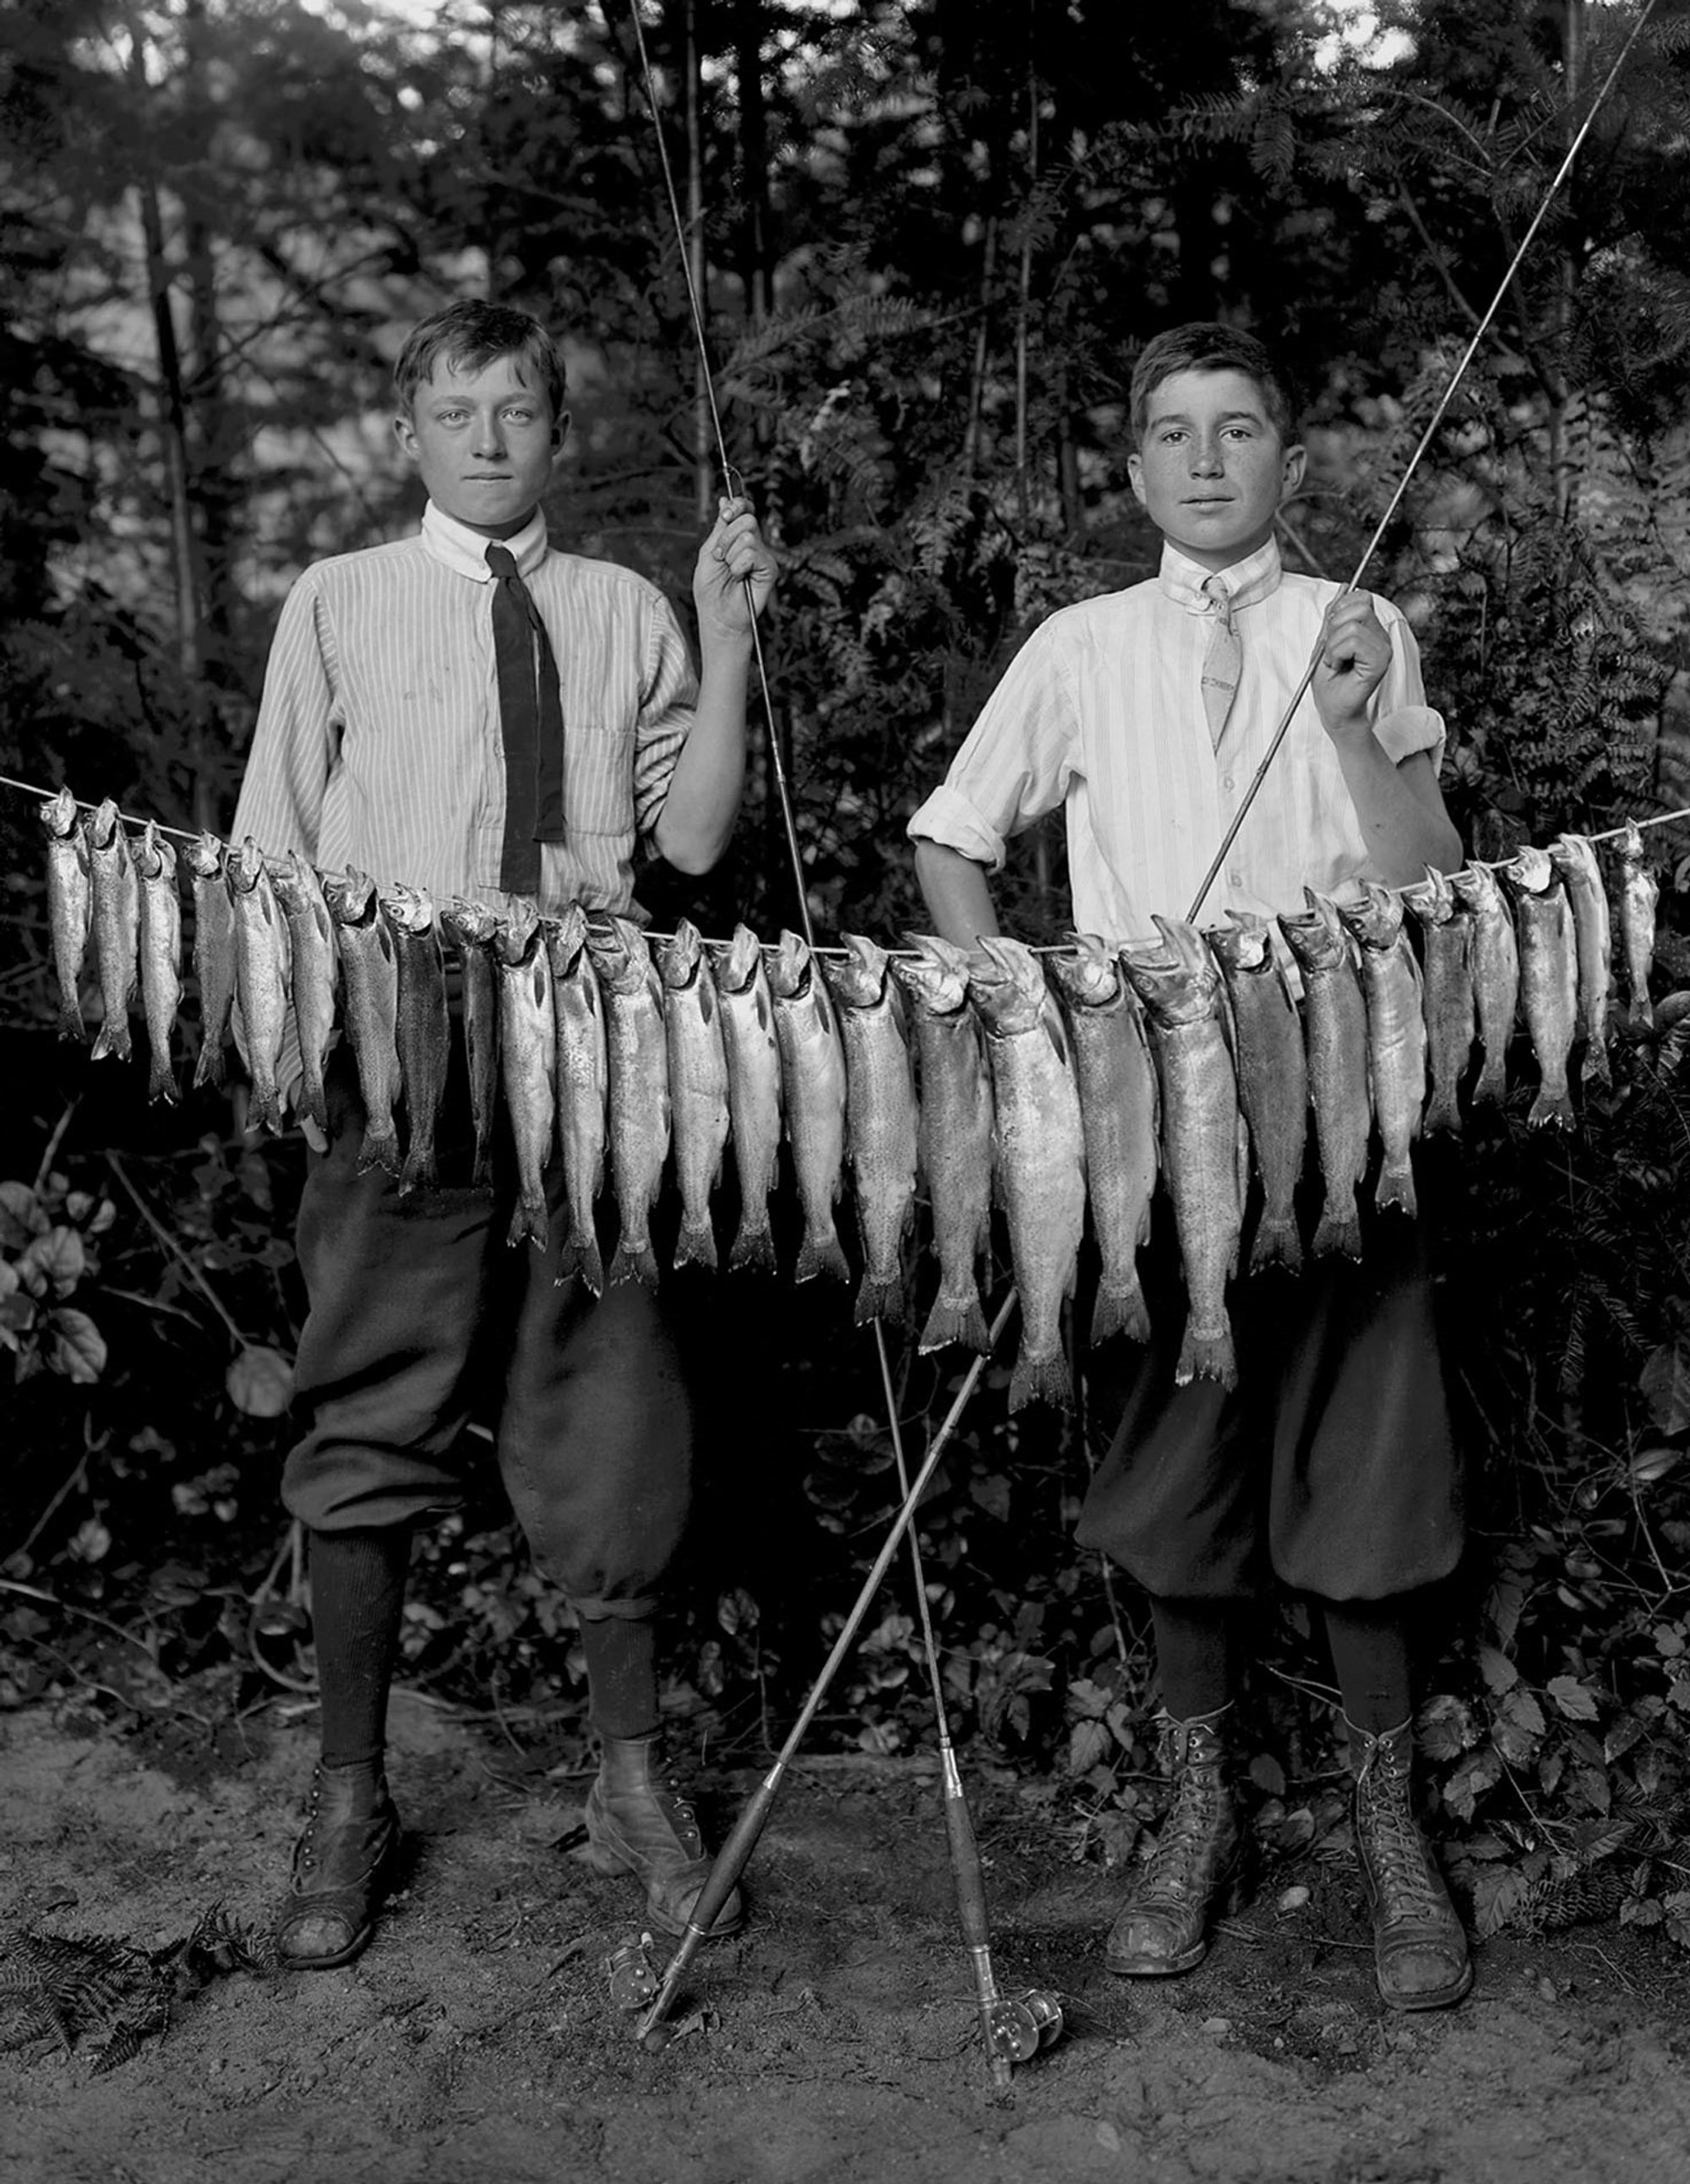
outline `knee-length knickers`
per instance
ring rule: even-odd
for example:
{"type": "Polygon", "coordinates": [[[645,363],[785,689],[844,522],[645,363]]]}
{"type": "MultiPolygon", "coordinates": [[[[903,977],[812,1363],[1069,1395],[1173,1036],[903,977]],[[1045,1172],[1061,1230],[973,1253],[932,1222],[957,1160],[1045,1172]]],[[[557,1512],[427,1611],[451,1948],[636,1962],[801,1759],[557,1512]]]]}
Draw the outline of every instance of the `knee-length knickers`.
{"type": "Polygon", "coordinates": [[[548,1173],[548,1247],[506,1242],[514,1195],[509,1144],[496,1144],[494,1190],[469,1189],[464,1086],[454,1076],[442,1126],[442,1188],[400,1193],[384,1172],[356,1173],[365,1117],[348,1056],[338,1050],[330,1063],[331,1149],[313,1160],[300,1206],[297,1246],[310,1305],[296,1365],[296,1408],[309,1423],[286,1462],[282,1499],[309,1529],[328,1531],[403,1524],[461,1506],[477,1446],[464,1439],[472,1416],[490,1419],[504,1485],[536,1561],[581,1612],[598,1615],[647,1615],[681,1535],[690,1504],[691,1412],[675,1346],[659,1302],[638,1284],[620,1284],[596,1300],[577,1277],[557,1282],[564,1223],[560,1161],[548,1173]]]}
{"type": "Polygon", "coordinates": [[[1076,1537],[1119,1563],[1154,1596],[1223,1602],[1259,1596],[1274,1580],[1336,1602],[1384,1600],[1449,1574],[1462,1547],[1461,1488],[1434,1320],[1425,1221],[1365,1209],[1362,1262],[1323,1256],[1294,1277],[1274,1268],[1235,1279],[1228,1294],[1240,1371],[1234,1391],[1204,1379],[1178,1388],[1172,1379],[1186,1312],[1170,1237],[1159,1236],[1150,1272],[1153,1339],[1131,1381],[1120,1426],[1087,1494],[1076,1537]]]}

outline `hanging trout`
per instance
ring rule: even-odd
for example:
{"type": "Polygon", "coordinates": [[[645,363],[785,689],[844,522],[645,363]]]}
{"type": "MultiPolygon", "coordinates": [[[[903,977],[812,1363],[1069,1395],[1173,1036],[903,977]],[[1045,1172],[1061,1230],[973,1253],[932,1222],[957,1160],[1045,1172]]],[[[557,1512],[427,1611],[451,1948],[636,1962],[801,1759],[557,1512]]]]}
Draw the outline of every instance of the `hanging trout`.
{"type": "Polygon", "coordinates": [[[1421,936],[1428,1074],[1431,1090],[1421,1125],[1427,1136],[1440,1132],[1459,1135],[1462,1128],[1458,1086],[1469,1065],[1478,1025],[1471,952],[1474,922],[1471,912],[1458,901],[1448,877],[1428,866],[1426,880],[1404,890],[1403,900],[1416,920],[1421,936]]]}
{"type": "Polygon", "coordinates": [[[919,1340],[922,1354],[956,1341],[989,1355],[990,1338],[979,1289],[977,1266],[990,1240],[993,1110],[983,1031],[968,999],[966,953],[936,936],[910,935],[916,958],[896,960],[895,971],[910,995],[919,1078],[918,1167],[930,1196],[933,1245],[939,1267],[938,1293],[919,1340]]]}
{"type": "Polygon", "coordinates": [[[445,1095],[449,1053],[449,1026],[444,960],[435,905],[428,893],[396,883],[382,894],[382,905],[392,930],[397,968],[396,1041],[407,1128],[406,1151],[398,1181],[402,1195],[417,1187],[433,1188],[438,1181],[436,1143],[439,1115],[445,1095]]]}
{"type": "Polygon", "coordinates": [[[985,1028],[994,1098],[997,1172],[1008,1221],[1012,1267],[1020,1301],[1021,1339],[1008,1397],[1011,1412],[1037,1399],[1065,1405],[1072,1400],[1071,1379],[1062,1346],[1061,1309],[1073,1292],[1086,1206],[1085,1154],[1079,1094],[1068,1029],[1036,955],[1025,944],[1003,936],[982,939],[983,957],[970,957],[969,989],[985,1028]]]}
{"type": "Polygon", "coordinates": [[[1526,1118],[1528,1127],[1572,1128],[1577,1125],[1568,1085],[1567,1062],[1578,1024],[1577,944],[1571,905],[1547,851],[1527,845],[1500,869],[1514,899],[1520,958],[1521,1008],[1540,1072],[1540,1086],[1526,1118]]]}
{"type": "Polygon", "coordinates": [[[192,965],[199,996],[201,1041],[193,1078],[193,1087],[221,1087],[225,1081],[225,1052],[236,988],[234,910],[228,887],[224,844],[203,832],[185,850],[183,860],[188,870],[194,913],[192,965]]]}
{"type": "Polygon", "coordinates": [[[548,934],[556,1033],[558,1128],[567,1199],[567,1228],[560,1259],[559,1281],[577,1273],[594,1295],[601,1295],[605,1283],[596,1226],[596,1203],[603,1185],[609,1130],[609,1061],[603,1004],[587,947],[587,918],[578,903],[570,903],[548,934]]]}
{"type": "Polygon", "coordinates": [[[357,1162],[359,1173],[378,1166],[397,1177],[402,1166],[393,1109],[401,1092],[397,1045],[397,965],[392,933],[380,905],[375,883],[368,875],[349,868],[344,875],[323,875],[323,889],[333,923],[343,983],[345,1029],[353,1053],[367,1123],[357,1162]]]}
{"type": "Polygon", "coordinates": [[[58,1022],[59,1037],[83,1040],[86,1036],[80,996],[80,978],[89,942],[92,898],[87,842],[76,801],[67,786],[37,807],[47,838],[47,893],[51,944],[59,995],[58,1022]]]}
{"type": "Polygon", "coordinates": [[[781,1064],[773,1004],[758,937],[741,922],[715,965],[715,983],[721,1005],[731,1137],[741,1201],[740,1223],[728,1260],[731,1269],[756,1265],[774,1272],[776,1258],[770,1216],[770,1201],[776,1186],[782,1123],[781,1064]]]}
{"type": "Polygon", "coordinates": [[[1362,900],[1336,905],[1339,916],[1358,945],[1365,1006],[1370,1078],[1374,1111],[1383,1151],[1373,1199],[1377,1208],[1396,1206],[1412,1218],[1419,1212],[1410,1151],[1420,1132],[1426,1092],[1426,1029],[1423,1006],[1421,972],[1404,928],[1404,911],[1401,896],[1373,882],[1362,882],[1362,900]]]}
{"type": "Polygon", "coordinates": [[[115,803],[107,798],[87,821],[87,848],[90,869],[94,968],[104,1015],[92,1050],[95,1060],[113,1055],[126,1061],[132,1051],[127,1011],[138,988],[139,885],[128,838],[115,803]]]}
{"type": "Polygon", "coordinates": [[[147,1030],[150,1057],[149,1099],[175,1104],[178,1095],[170,1046],[181,997],[181,907],[176,878],[177,858],[172,844],[161,837],[156,822],[149,820],[135,855],[140,889],[140,971],[142,1011],[147,1030]]]}
{"type": "Polygon", "coordinates": [[[492,1184],[492,1147],[499,1101],[500,1083],[498,1050],[498,978],[492,945],[498,921],[491,909],[481,903],[456,896],[440,906],[441,931],[455,952],[459,972],[463,1027],[470,1107],[475,1140],[471,1182],[473,1188],[486,1190],[492,1184]]]}
{"type": "Polygon", "coordinates": [[[1240,1105],[1248,1125],[1263,1198],[1248,1264],[1252,1274],[1276,1263],[1296,1273],[1303,1266],[1303,1248],[1296,1218],[1295,1194],[1303,1171],[1308,1132],[1309,1083],[1301,1018],[1265,919],[1233,910],[1231,929],[1215,928],[1206,936],[1225,980],[1231,1006],[1240,1105]]]}
{"type": "Polygon", "coordinates": [[[501,1074],[515,1158],[517,1196],[506,1241],[513,1247],[526,1240],[542,1251],[548,1246],[549,1223],[545,1178],[556,1139],[556,1027],[548,951],[544,930],[532,902],[518,898],[507,922],[498,926],[492,944],[498,978],[501,1074]]]}
{"type": "Polygon", "coordinates": [[[1565,887],[1571,906],[1576,944],[1578,1022],[1584,1043],[1581,1065],[1581,1081],[1604,1086],[1612,1084],[1607,1044],[1612,973],[1611,921],[1606,892],[1594,848],[1585,835],[1563,833],[1550,845],[1548,855],[1565,887]]]}
{"type": "Polygon", "coordinates": [[[689,919],[681,917],[672,937],[659,950],[676,1174],[681,1211],[673,1263],[717,1268],[718,1256],[711,1217],[710,1198],[720,1181],[729,1129],[728,1069],[718,994],[699,933],[689,919]]]}
{"type": "Polygon", "coordinates": [[[1515,926],[1507,905],[1489,868],[1475,864],[1454,875],[1450,883],[1457,900],[1471,914],[1470,952],[1478,1034],[1483,1050],[1482,1065],[1471,1092],[1473,1106],[1502,1106],[1507,1089],[1507,1052],[1517,1013],[1520,983],[1519,953],[1515,926]]]}
{"type": "Polygon", "coordinates": [[[285,920],[276,900],[264,855],[250,838],[228,856],[227,872],[235,922],[236,992],[247,1065],[252,1089],[249,1123],[280,1134],[284,1127],[277,1072],[283,1046],[289,987],[288,944],[285,920]]]}
{"type": "Polygon", "coordinates": [[[621,1226],[609,1273],[610,1284],[634,1278],[655,1290],[659,1273],[648,1229],[651,1212],[659,1191],[671,1137],[671,1112],[661,981],[642,929],[625,917],[595,913],[588,920],[587,945],[606,1008],[610,1161],[621,1226]]]}
{"type": "Polygon", "coordinates": [[[1079,934],[1070,951],[1053,955],[1048,963],[1065,1006],[1080,1102],[1088,1199],[1101,1268],[1089,1338],[1094,1346],[1119,1331],[1137,1343],[1149,1340],[1150,1324],[1137,1268],[1137,1251],[1149,1240],[1151,1205],[1159,1172],[1157,1080],[1138,1003],[1115,958],[1097,936],[1079,934]]]}
{"type": "Polygon", "coordinates": [[[1237,1077],[1226,1037],[1222,979],[1200,935],[1192,927],[1155,916],[1163,945],[1155,950],[1130,945],[1121,950],[1122,966],[1146,1006],[1160,1081],[1164,1169],[1174,1210],[1187,1294],[1187,1318],[1174,1378],[1180,1386],[1205,1377],[1230,1390],[1237,1384],[1237,1362],[1225,1290],[1237,1265],[1244,1197],[1237,1077]]]}
{"type": "Polygon", "coordinates": [[[840,1194],[845,1139],[847,1091],[843,1049],[832,1004],[805,941],[797,933],[784,931],[767,967],[782,1068],[783,1102],[804,1228],[793,1279],[800,1283],[824,1273],[848,1280],[849,1268],[836,1228],[835,1209],[840,1194]]]}
{"type": "Polygon", "coordinates": [[[848,1151],[866,1268],[853,1313],[858,1325],[874,1318],[899,1324],[905,1316],[901,1244],[913,1221],[917,1173],[918,1112],[902,992],[888,976],[888,955],[870,939],[848,933],[841,936],[847,956],[823,966],[836,1001],[846,1059],[848,1151]]]}
{"type": "Polygon", "coordinates": [[[1627,1022],[1635,1028],[1650,1028],[1654,1020],[1648,982],[1654,959],[1658,882],[1646,861],[1642,833],[1635,822],[1628,822],[1617,852],[1621,866],[1620,920],[1628,982],[1627,1022]]]}
{"type": "Polygon", "coordinates": [[[1305,888],[1306,911],[1281,913],[1279,922],[1303,977],[1309,1085],[1323,1179],[1323,1211],[1309,1248],[1314,1257],[1338,1253],[1359,1260],[1362,1245],[1355,1194],[1367,1167],[1372,1118],[1369,1076],[1367,1015],[1355,948],[1329,900],[1305,888]]]}
{"type": "Polygon", "coordinates": [[[334,1026],[339,966],[333,923],[316,870],[292,850],[269,865],[272,886],[288,930],[292,1003],[302,1072],[297,1102],[298,1112],[326,1136],[329,1127],[323,1076],[334,1026]]]}

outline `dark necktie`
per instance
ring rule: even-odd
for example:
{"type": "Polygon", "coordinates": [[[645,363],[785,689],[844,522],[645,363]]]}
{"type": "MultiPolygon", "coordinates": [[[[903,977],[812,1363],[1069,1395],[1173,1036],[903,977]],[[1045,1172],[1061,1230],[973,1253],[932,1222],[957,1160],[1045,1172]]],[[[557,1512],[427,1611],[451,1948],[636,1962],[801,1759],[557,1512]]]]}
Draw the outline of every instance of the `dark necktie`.
{"type": "Polygon", "coordinates": [[[1219,576],[1211,576],[1202,587],[1210,603],[1211,619],[1202,673],[1202,695],[1214,746],[1218,749],[1236,695],[1242,669],[1242,649],[1234,623],[1231,598],[1219,576]]]}
{"type": "Polygon", "coordinates": [[[562,788],[564,732],[559,672],[544,623],[507,547],[490,543],[485,555],[494,580],[492,616],[507,796],[499,885],[508,892],[533,895],[538,893],[541,871],[540,842],[563,840],[564,833],[562,788]]]}

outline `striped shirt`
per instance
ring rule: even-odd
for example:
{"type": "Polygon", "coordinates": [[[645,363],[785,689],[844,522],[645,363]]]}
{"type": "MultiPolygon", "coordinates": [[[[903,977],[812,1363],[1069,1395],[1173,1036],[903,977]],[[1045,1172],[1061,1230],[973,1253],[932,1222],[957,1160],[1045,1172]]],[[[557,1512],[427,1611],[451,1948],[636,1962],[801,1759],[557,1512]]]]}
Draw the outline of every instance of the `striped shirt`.
{"type": "MultiPolygon", "coordinates": [[[[292,588],[279,621],[233,833],[276,855],[292,848],[326,872],[352,866],[377,879],[505,905],[498,883],[507,796],[485,538],[429,504],[420,535],[314,564],[292,588]]],[[[636,843],[654,827],[692,721],[698,686],[686,639],[673,610],[653,584],[615,565],[552,550],[541,514],[507,544],[544,620],[559,666],[564,724],[564,839],[542,844],[539,907],[553,915],[572,899],[591,909],[631,909],[636,843]]]]}
{"type": "MultiPolygon", "coordinates": [[[[909,834],[948,845],[993,872],[1002,868],[1006,838],[1059,805],[1065,808],[1075,925],[1111,941],[1154,938],[1150,913],[1184,918],[1312,655],[1337,583],[1284,572],[1273,541],[1222,573],[1242,649],[1242,677],[1218,748],[1214,746],[1199,687],[1215,604],[1202,590],[1209,572],[1166,545],[1157,579],[1060,610],[1038,627],[1015,657],[937,788],[909,821],[909,834]]],[[[1303,907],[1304,883],[1326,893],[1367,871],[1368,855],[1334,748],[1307,693],[1202,910],[1200,922],[1216,923],[1231,906],[1263,915],[1303,907]]],[[[1441,716],[1424,705],[1416,641],[1398,610],[1376,599],[1374,607],[1390,638],[1393,661],[1374,698],[1374,735],[1395,762],[1423,749],[1439,765],[1445,736],[1441,716]]]]}

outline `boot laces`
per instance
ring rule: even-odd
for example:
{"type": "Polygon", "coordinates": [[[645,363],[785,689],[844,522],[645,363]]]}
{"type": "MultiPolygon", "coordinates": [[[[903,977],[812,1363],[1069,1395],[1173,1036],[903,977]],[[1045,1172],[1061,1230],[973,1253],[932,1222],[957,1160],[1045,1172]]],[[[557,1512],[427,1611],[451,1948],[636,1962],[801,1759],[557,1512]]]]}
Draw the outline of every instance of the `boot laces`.
{"type": "Polygon", "coordinates": [[[1188,1764],[1181,1767],[1173,1802],[1147,1865],[1141,1894],[1188,1897],[1201,1882],[1203,1862],[1218,1832],[1222,1805],[1221,1786],[1218,1767],[1188,1764]]]}
{"type": "Polygon", "coordinates": [[[1389,1923],[1435,1917],[1443,1908],[1425,1841],[1409,1809],[1407,1779],[1374,1754],[1368,1758],[1358,1782],[1359,1802],[1370,1858],[1375,1869],[1389,1923]]]}

